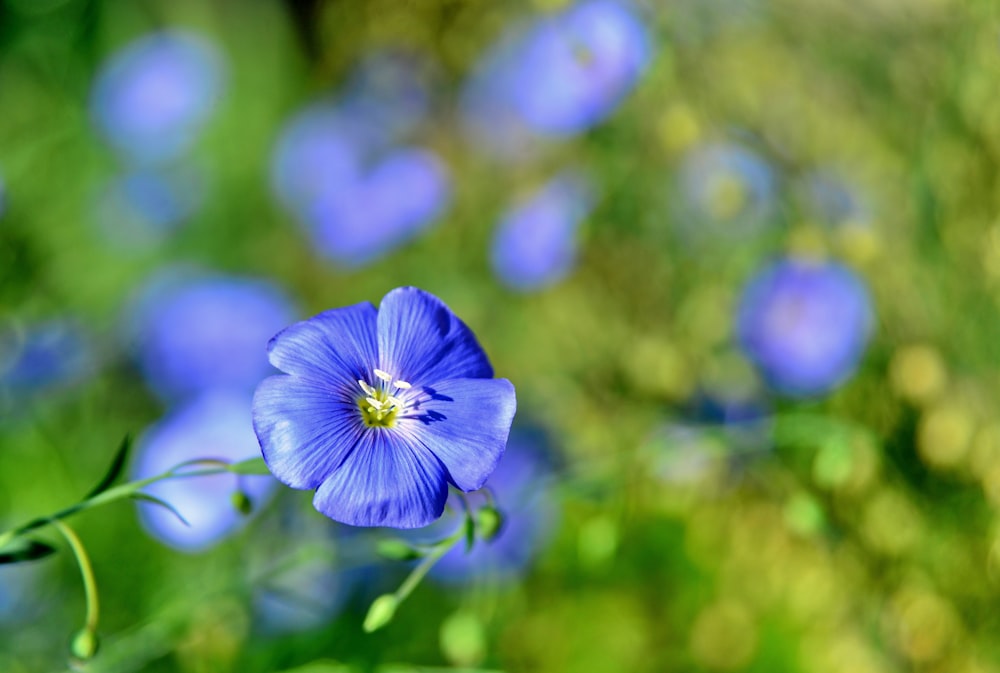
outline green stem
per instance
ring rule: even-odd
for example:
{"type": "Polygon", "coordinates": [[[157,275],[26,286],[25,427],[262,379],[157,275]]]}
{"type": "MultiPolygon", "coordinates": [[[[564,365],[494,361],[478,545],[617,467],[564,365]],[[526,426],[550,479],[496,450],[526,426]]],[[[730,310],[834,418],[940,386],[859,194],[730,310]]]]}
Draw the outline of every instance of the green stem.
{"type": "Polygon", "coordinates": [[[432,551],[413,569],[394,594],[398,603],[402,602],[420,583],[429,571],[441,557],[453,548],[456,543],[464,537],[467,522],[463,522],[454,534],[438,543],[432,551]]]}
{"type": "Polygon", "coordinates": [[[130,497],[144,487],[165,479],[187,478],[225,473],[246,474],[263,473],[258,471],[258,463],[263,464],[262,458],[255,458],[239,462],[228,464],[213,460],[191,461],[173,467],[162,474],[116,486],[48,516],[37,518],[0,534],[0,550],[24,533],[44,527],[82,511],[130,497]],[[197,463],[209,463],[217,466],[202,469],[179,472],[177,470],[197,463]]]}
{"type": "Polygon", "coordinates": [[[71,547],[81,572],[85,592],[86,604],[86,617],[85,628],[92,633],[96,633],[99,615],[99,601],[95,577],[89,558],[81,541],[74,531],[67,525],[58,519],[54,519],[50,522],[63,536],[71,547]]]}

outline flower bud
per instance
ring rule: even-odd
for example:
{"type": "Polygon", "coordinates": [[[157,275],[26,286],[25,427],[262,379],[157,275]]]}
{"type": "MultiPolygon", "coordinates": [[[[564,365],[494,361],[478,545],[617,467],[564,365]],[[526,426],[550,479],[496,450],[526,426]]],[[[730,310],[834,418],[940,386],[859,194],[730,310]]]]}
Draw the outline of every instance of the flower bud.
{"type": "Polygon", "coordinates": [[[246,516],[252,513],[253,509],[253,503],[249,496],[242,490],[237,490],[231,494],[231,502],[234,508],[242,515],[246,516]]]}
{"type": "Polygon", "coordinates": [[[500,510],[490,505],[486,505],[479,509],[477,513],[477,526],[479,534],[479,538],[484,541],[489,541],[495,538],[503,528],[504,518],[500,510]]]}
{"type": "Polygon", "coordinates": [[[384,594],[375,599],[370,607],[363,624],[363,628],[366,633],[370,633],[388,624],[392,619],[398,604],[398,600],[394,594],[384,594]]]}
{"type": "Polygon", "coordinates": [[[89,660],[95,656],[99,648],[99,640],[95,632],[88,628],[83,628],[74,637],[71,643],[71,653],[73,657],[83,661],[89,660]]]}

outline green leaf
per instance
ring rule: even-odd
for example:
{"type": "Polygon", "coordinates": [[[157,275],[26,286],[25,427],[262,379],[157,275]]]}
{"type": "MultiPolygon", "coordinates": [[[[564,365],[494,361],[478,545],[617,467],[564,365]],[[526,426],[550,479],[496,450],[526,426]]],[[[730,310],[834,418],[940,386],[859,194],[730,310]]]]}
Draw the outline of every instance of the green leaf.
{"type": "Polygon", "coordinates": [[[12,564],[40,559],[55,553],[56,549],[50,545],[34,540],[26,540],[17,547],[4,552],[0,552],[0,565],[7,564],[12,564]]]}
{"type": "Polygon", "coordinates": [[[132,439],[130,434],[126,434],[121,443],[108,470],[96,486],[87,493],[83,500],[91,498],[107,490],[117,479],[121,474],[125,466],[132,444],[132,439]]]}
{"type": "Polygon", "coordinates": [[[137,501],[148,502],[162,507],[166,509],[176,516],[185,526],[190,526],[190,524],[173,505],[155,496],[140,492],[130,494],[129,498],[137,501]]]}
{"type": "Polygon", "coordinates": [[[231,473],[246,475],[269,475],[270,473],[262,457],[255,457],[231,464],[228,469],[231,473]]]}

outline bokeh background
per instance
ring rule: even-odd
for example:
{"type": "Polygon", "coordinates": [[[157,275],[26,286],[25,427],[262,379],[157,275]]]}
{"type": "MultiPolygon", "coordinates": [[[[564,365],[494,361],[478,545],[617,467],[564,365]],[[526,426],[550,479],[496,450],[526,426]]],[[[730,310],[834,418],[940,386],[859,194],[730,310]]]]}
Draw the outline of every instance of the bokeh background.
{"type": "MultiPolygon", "coordinates": [[[[262,476],[165,483],[154,490],[192,521],[187,529],[161,509],[121,502],[71,519],[93,560],[101,597],[101,652],[83,671],[344,673],[430,670],[877,673],[899,671],[986,673],[1000,670],[1000,411],[1000,223],[999,7],[987,0],[686,0],[656,1],[292,0],[204,1],[2,0],[0,12],[0,529],[76,502],[101,477],[126,432],[138,438],[127,476],[141,478],[197,456],[236,459],[256,455],[248,404],[256,383],[269,373],[264,344],[281,326],[328,308],[379,299],[392,287],[415,284],[441,297],[474,329],[500,375],[516,384],[520,406],[508,454],[489,484],[508,521],[496,542],[448,555],[384,630],[365,636],[360,626],[371,598],[398,585],[409,566],[378,559],[375,541],[397,533],[340,527],[312,510],[309,496],[262,476]],[[254,512],[244,517],[232,503],[234,491],[249,496],[254,512]]],[[[56,557],[0,568],[0,671],[63,671],[85,608],[78,570],[63,545],[56,557]]],[[[447,519],[407,540],[434,539],[455,523],[447,519]]]]}

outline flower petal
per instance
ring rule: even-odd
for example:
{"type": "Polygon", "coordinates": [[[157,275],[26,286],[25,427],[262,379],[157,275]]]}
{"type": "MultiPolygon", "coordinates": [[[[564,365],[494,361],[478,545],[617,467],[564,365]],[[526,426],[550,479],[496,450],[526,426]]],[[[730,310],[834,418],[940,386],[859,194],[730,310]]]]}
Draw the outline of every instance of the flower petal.
{"type": "Polygon", "coordinates": [[[424,387],[406,415],[398,420],[398,431],[432,452],[448,469],[452,483],[465,492],[480,488],[495,468],[503,453],[516,407],[514,386],[507,379],[454,379],[424,387]]]}
{"type": "Polygon", "coordinates": [[[317,491],[313,502],[317,510],[338,521],[356,526],[385,526],[397,528],[413,528],[425,526],[441,516],[447,497],[447,472],[437,458],[423,447],[389,430],[369,430],[341,466],[326,479],[317,491]]]}
{"type": "Polygon", "coordinates": [[[268,353],[271,364],[287,373],[315,380],[324,380],[332,384],[346,384],[345,390],[355,390],[358,378],[370,378],[371,369],[378,360],[376,335],[377,313],[373,305],[367,302],[326,311],[288,327],[272,338],[268,345],[268,353]]]}
{"type": "Polygon", "coordinates": [[[357,405],[353,400],[315,381],[292,376],[278,375],[264,380],[257,389],[253,402],[253,424],[266,464],[275,477],[292,488],[303,489],[316,488],[339,467],[365,430],[357,405]]]}
{"type": "Polygon", "coordinates": [[[391,291],[383,298],[378,312],[377,331],[381,368],[396,377],[415,385],[427,382],[458,378],[492,378],[493,371],[486,355],[469,328],[437,297],[415,287],[403,287],[391,291]]]}

